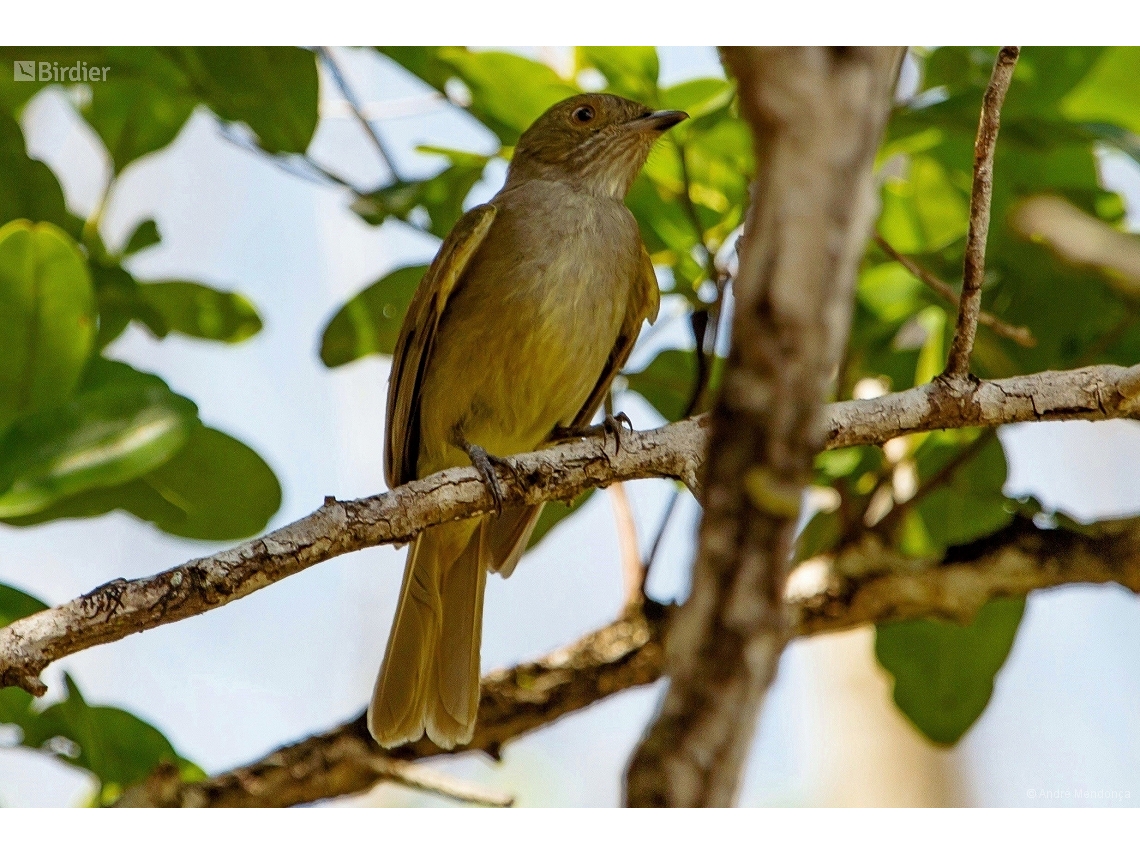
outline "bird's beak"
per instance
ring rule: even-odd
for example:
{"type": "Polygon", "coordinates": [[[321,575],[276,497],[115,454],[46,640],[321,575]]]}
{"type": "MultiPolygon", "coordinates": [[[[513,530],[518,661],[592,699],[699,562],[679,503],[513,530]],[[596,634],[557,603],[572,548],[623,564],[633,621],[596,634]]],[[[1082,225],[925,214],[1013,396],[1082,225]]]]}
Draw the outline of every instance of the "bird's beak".
{"type": "Polygon", "coordinates": [[[674,110],[663,110],[654,112],[631,121],[627,124],[631,129],[640,132],[654,132],[661,133],[689,118],[687,112],[674,110]]]}

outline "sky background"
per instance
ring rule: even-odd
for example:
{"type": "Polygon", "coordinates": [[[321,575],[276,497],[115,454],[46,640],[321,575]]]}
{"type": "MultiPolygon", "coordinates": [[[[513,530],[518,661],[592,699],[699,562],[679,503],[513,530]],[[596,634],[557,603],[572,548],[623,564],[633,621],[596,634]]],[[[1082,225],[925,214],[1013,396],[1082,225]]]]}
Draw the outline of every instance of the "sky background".
{"type": "MultiPolygon", "coordinates": [[[[199,404],[203,420],[244,440],[268,461],[282,482],[285,497],[273,527],[306,515],[329,493],[346,499],[381,492],[386,359],[369,358],[330,372],[316,356],[320,332],[340,304],[389,270],[430,259],[437,242],[398,222],[371,228],[348,210],[349,193],[297,177],[226,140],[212,115],[199,110],[172,145],[127,167],[108,203],[103,238],[114,248],[146,217],[156,219],[164,240],[129,263],[138,278],[187,278],[246,293],[266,322],[262,334],[236,347],[172,336],[159,343],[133,326],[112,348],[112,355],[158,375],[199,404]]],[[[951,752],[930,748],[890,704],[890,687],[872,658],[870,630],[794,642],[786,653],[761,721],[740,802],[751,805],[898,804],[1136,804],[1140,796],[1140,601],[1123,590],[1104,586],[1035,593],[987,712],[951,752]],[[1053,791],[1126,790],[1130,798],[1040,797],[1053,791]]],[[[75,677],[89,702],[123,706],[161,728],[180,752],[214,774],[357,715],[370,695],[398,594],[405,553],[379,548],[334,559],[219,610],[72,656],[48,669],[49,698],[58,697],[64,669],[75,677]]],[[[532,552],[508,581],[492,575],[486,594],[482,666],[487,670],[540,656],[613,619],[621,608],[622,586],[612,505],[601,493],[532,552]]],[[[660,686],[628,691],[506,747],[501,765],[477,756],[436,761],[442,767],[515,794],[522,805],[616,805],[625,762],[659,698],[660,686]]],[[[24,529],[0,528],[0,579],[57,604],[113,578],[144,576],[217,549],[218,545],[174,539],[123,513],[24,529]]],[[[1036,494],[1047,506],[1083,518],[1140,514],[1140,425],[1108,422],[1016,426],[1000,431],[1010,461],[1007,495],[1036,494]]],[[[371,51],[343,50],[337,54],[407,177],[437,171],[440,161],[412,150],[425,143],[491,153],[497,144],[473,119],[431,97],[426,86],[371,51]]],[[[30,150],[60,175],[70,207],[84,216],[92,210],[108,177],[106,155],[59,89],[38,94],[23,117],[30,150]]],[[[0,805],[69,805],[85,800],[91,785],[87,775],[23,748],[0,747],[0,805]]],[[[372,188],[390,176],[333,88],[322,78],[322,118],[309,154],[361,188],[372,188]]],[[[684,596],[698,510],[685,494],[649,581],[654,597],[684,596]]],[[[662,48],[662,83],[723,73],[712,48],[662,48]]],[[[648,546],[673,487],[663,483],[628,484],[642,547],[648,546]]],[[[1105,155],[1103,183],[1127,195],[1132,229],[1140,229],[1140,169],[1123,157],[1105,155]]],[[[657,331],[630,361],[635,368],[665,346],[688,346],[686,323],[666,299],[657,331]]],[[[385,783],[361,802],[398,804],[447,804],[385,783]]],[[[660,418],[632,394],[618,400],[639,429],[659,424],[660,418]]],[[[499,188],[505,169],[496,162],[466,202],[483,202],[499,188]]],[[[528,53],[565,68],[565,49],[532,49],[528,53]]]]}

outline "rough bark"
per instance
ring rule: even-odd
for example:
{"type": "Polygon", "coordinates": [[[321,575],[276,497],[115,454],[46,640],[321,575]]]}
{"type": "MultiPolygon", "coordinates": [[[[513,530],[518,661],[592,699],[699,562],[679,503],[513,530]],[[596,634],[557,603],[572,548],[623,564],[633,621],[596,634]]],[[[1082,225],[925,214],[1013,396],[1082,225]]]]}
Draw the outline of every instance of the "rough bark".
{"type": "MultiPolygon", "coordinates": [[[[1038,529],[1020,517],[1007,528],[969,546],[952,549],[940,563],[904,558],[870,537],[835,556],[821,556],[805,564],[818,583],[788,596],[793,637],[845,630],[861,624],[901,618],[938,617],[968,624],[982,604],[997,596],[1021,596],[1036,590],[1074,583],[1116,583],[1140,594],[1140,519],[1100,523],[1079,531],[1038,529]]],[[[644,610],[632,608],[616,622],[541,660],[485,676],[478,722],[472,743],[460,750],[481,750],[496,756],[503,745],[577,710],[632,687],[653,683],[663,674],[662,638],[670,610],[651,602],[644,610]]],[[[355,720],[276,751],[258,761],[200,782],[183,783],[173,769],[160,770],[146,783],[125,793],[121,806],[287,806],[358,793],[387,778],[376,759],[414,760],[445,753],[426,739],[390,752],[379,747],[368,735],[363,713],[355,720]]]]}
{"type": "Polygon", "coordinates": [[[813,455],[824,445],[822,409],[848,334],[855,272],[868,238],[876,206],[873,161],[890,108],[893,88],[903,51],[895,48],[732,48],[723,57],[738,80],[741,109],[751,128],[758,169],[739,253],[731,347],[723,384],[712,412],[709,458],[704,479],[705,507],[691,593],[671,630],[668,657],[670,685],[659,713],[631,761],[627,776],[627,803],[636,806],[714,806],[734,803],[763,695],[774,676],[788,628],[782,595],[804,486],[811,475],[813,455]]]}

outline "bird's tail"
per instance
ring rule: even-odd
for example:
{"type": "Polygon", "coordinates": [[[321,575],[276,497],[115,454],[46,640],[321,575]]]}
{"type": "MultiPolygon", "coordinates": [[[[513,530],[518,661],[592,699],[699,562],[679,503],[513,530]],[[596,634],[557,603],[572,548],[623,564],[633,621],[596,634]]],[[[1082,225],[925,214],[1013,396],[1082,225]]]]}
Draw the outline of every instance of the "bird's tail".
{"type": "Polygon", "coordinates": [[[409,550],[401,593],[386,652],[368,712],[368,729],[384,748],[418,740],[425,732],[439,747],[448,748],[471,741],[479,702],[480,652],[484,589],[489,569],[508,576],[524,551],[542,507],[506,508],[501,517],[484,517],[436,526],[422,532],[409,550]]]}

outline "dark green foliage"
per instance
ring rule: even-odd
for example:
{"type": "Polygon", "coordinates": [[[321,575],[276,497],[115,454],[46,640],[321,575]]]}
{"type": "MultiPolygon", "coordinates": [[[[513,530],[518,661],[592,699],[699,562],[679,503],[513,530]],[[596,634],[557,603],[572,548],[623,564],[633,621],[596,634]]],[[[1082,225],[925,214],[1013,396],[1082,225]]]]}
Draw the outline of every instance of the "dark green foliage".
{"type": "Polygon", "coordinates": [[[1001,598],[986,603],[969,626],[962,626],[938,620],[914,620],[882,624],[877,627],[875,650],[879,661],[895,678],[894,699],[900,710],[932,741],[947,745],[955,743],[983,712],[993,691],[994,677],[1009,655],[1025,606],[1024,599],[1001,598]]]}

